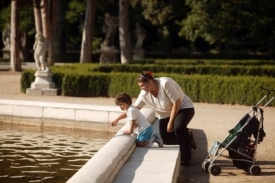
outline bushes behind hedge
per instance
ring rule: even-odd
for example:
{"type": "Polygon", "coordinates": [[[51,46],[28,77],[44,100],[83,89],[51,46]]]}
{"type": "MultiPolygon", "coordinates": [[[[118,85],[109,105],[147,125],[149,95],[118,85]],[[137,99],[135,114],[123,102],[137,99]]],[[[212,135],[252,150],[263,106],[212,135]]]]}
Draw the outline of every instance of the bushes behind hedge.
{"type": "MultiPolygon", "coordinates": [[[[179,83],[185,93],[190,96],[194,102],[201,102],[225,104],[230,104],[253,105],[263,96],[265,91],[261,90],[261,86],[274,89],[275,78],[269,77],[238,76],[225,76],[203,75],[188,75],[178,74],[156,73],[154,77],[166,76],[171,77],[179,83]]],[[[140,89],[137,84],[138,73],[108,73],[76,72],[72,72],[57,70],[53,70],[53,82],[57,83],[58,88],[61,88],[61,92],[63,96],[92,97],[114,97],[121,92],[126,92],[130,94],[134,97],[138,96],[140,89]]],[[[33,75],[35,71],[22,71],[21,86],[21,91],[26,92],[26,88],[29,88],[34,78],[33,75]]],[[[274,107],[274,102],[272,104],[274,107]]]]}

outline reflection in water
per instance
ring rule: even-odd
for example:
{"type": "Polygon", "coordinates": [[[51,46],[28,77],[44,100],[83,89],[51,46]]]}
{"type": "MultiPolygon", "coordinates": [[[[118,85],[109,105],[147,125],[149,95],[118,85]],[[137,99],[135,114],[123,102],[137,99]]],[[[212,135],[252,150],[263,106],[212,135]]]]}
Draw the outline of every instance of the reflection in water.
{"type": "Polygon", "coordinates": [[[14,127],[7,125],[0,125],[0,183],[26,183],[28,182],[33,183],[37,182],[50,183],[64,183],[78,170],[110,139],[112,138],[113,134],[89,132],[55,131],[54,130],[48,131],[42,130],[38,128],[14,127]]]}

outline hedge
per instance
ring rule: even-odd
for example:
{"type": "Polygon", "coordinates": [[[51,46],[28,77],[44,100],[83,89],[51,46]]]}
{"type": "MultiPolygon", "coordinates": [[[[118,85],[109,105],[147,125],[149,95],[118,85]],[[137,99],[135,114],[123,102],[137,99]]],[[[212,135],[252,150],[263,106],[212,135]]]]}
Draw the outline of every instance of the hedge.
{"type": "Polygon", "coordinates": [[[138,64],[70,64],[72,65],[59,66],[55,66],[55,68],[61,67],[64,70],[72,71],[93,72],[103,72],[107,73],[114,72],[120,72],[139,73],[144,70],[149,70],[155,73],[164,72],[162,73],[167,73],[192,74],[198,74],[209,75],[207,74],[215,75],[236,76],[241,75],[246,76],[244,75],[253,76],[264,76],[275,77],[275,65],[248,66],[238,65],[222,65],[224,64],[216,65],[167,65],[145,64],[146,65],[138,64]]]}
{"type": "Polygon", "coordinates": [[[254,66],[271,65],[275,66],[275,60],[261,60],[253,59],[255,60],[247,59],[238,60],[228,59],[144,59],[140,60],[136,60],[131,64],[140,64],[144,65],[146,64],[165,65],[211,65],[233,65],[250,66],[254,66]]]}
{"type": "MultiPolygon", "coordinates": [[[[190,75],[178,74],[156,73],[154,77],[166,76],[171,77],[179,83],[185,93],[189,95],[194,102],[204,102],[209,103],[230,104],[253,105],[265,94],[261,87],[272,89],[274,89],[275,83],[275,78],[271,77],[237,76],[226,76],[204,75],[190,75]]],[[[118,73],[114,72],[110,73],[90,72],[78,72],[80,71],[71,72],[53,69],[53,82],[57,83],[57,87],[61,89],[61,94],[65,96],[84,97],[114,97],[121,92],[127,92],[133,97],[138,96],[140,89],[137,84],[138,73],[118,73]]],[[[26,70],[22,72],[21,85],[21,91],[26,92],[26,89],[30,87],[31,83],[34,79],[34,70],[26,70]]],[[[274,106],[274,102],[270,105],[274,106]]]]}

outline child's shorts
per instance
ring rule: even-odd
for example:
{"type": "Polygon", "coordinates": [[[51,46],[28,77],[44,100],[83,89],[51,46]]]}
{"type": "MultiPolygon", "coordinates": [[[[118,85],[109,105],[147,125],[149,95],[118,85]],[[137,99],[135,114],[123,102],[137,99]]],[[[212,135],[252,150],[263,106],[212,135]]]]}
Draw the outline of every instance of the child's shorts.
{"type": "Polygon", "coordinates": [[[149,141],[150,140],[153,133],[153,128],[151,125],[147,128],[137,136],[136,141],[141,141],[141,142],[145,141],[149,141]]]}

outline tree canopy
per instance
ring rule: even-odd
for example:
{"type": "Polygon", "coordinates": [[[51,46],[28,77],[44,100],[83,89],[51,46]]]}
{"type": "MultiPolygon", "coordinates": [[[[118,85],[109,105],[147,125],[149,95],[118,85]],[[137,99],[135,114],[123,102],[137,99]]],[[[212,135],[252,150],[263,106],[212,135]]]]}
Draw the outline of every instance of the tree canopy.
{"type": "MultiPolygon", "coordinates": [[[[196,51],[200,52],[214,50],[218,52],[247,53],[274,53],[275,45],[275,4],[273,0],[252,1],[248,0],[241,1],[237,0],[220,1],[216,0],[209,1],[205,0],[166,0],[162,1],[156,0],[130,0],[129,13],[129,25],[130,39],[133,45],[136,40],[134,32],[135,26],[137,22],[146,29],[146,37],[144,41],[144,47],[147,52],[165,52],[170,54],[179,53],[184,54],[196,51]]],[[[65,53],[69,51],[80,51],[85,18],[86,4],[85,0],[54,1],[57,3],[57,26],[53,36],[57,38],[56,47],[58,53],[65,53]]],[[[96,12],[94,25],[92,49],[93,54],[99,48],[104,35],[102,28],[104,21],[104,13],[108,12],[113,16],[119,16],[119,2],[114,0],[102,1],[96,0],[96,12]]],[[[20,0],[20,30],[28,33],[32,43],[35,32],[32,1],[24,0],[20,0]]],[[[0,26],[3,31],[10,19],[10,0],[0,0],[0,26]]],[[[118,37],[115,41],[116,46],[119,47],[119,40],[118,37]]]]}
{"type": "Polygon", "coordinates": [[[215,44],[221,48],[233,50],[273,52],[274,50],[275,28],[275,17],[274,13],[275,9],[275,5],[274,1],[270,0],[255,1],[245,0],[240,1],[236,0],[221,1],[217,0],[213,0],[210,2],[206,0],[186,0],[186,4],[191,8],[186,19],[184,19],[180,22],[181,28],[180,35],[191,41],[194,41],[199,38],[202,38],[211,44],[215,44]]]}

